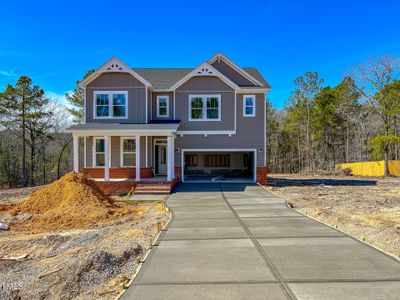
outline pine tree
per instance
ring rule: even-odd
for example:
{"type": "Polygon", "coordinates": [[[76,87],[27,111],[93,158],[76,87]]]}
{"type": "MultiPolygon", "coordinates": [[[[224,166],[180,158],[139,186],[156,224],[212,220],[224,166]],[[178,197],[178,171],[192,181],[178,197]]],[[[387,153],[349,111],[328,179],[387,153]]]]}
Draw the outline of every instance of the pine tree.
{"type": "MultiPolygon", "coordinates": [[[[76,82],[76,86],[74,89],[71,94],[65,94],[66,99],[70,103],[72,107],[67,109],[73,117],[73,122],[77,124],[82,123],[84,119],[84,96],[85,90],[80,87],[79,86],[79,81],[76,82]]],[[[94,71],[95,70],[91,70],[87,72],[83,78],[84,79],[91,75],[94,71]]]]}
{"type": "MultiPolygon", "coordinates": [[[[35,149],[32,143],[32,137],[36,136],[37,124],[40,119],[47,113],[42,110],[50,101],[44,96],[44,91],[37,85],[32,86],[32,79],[26,76],[21,76],[18,80],[15,86],[7,85],[5,91],[0,94],[0,109],[2,116],[0,120],[0,124],[14,133],[17,137],[21,138],[22,144],[22,180],[21,184],[26,187],[29,181],[29,177],[27,155],[27,146],[31,147],[31,172],[34,164],[35,149]]],[[[31,183],[33,182],[32,173],[31,173],[31,183]]]]}

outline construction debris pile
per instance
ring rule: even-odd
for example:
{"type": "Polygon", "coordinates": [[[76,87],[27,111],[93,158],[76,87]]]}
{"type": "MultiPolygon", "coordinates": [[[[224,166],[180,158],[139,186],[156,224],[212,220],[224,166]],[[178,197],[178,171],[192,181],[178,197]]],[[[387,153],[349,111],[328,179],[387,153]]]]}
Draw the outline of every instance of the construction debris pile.
{"type": "MultiPolygon", "coordinates": [[[[6,289],[0,289],[0,299],[114,299],[127,285],[137,271],[144,256],[152,246],[154,239],[168,220],[170,216],[162,201],[141,201],[116,204],[81,173],[69,173],[59,180],[33,193],[18,204],[14,201],[9,201],[6,196],[2,201],[0,189],[0,221],[10,225],[9,230],[0,230],[0,282],[14,284],[6,289]]],[[[22,198],[26,195],[21,190],[22,198]]]]}
{"type": "Polygon", "coordinates": [[[142,212],[134,208],[116,204],[97,187],[94,182],[86,178],[84,174],[80,173],[71,172],[44,188],[34,192],[23,202],[16,205],[10,210],[10,214],[15,217],[10,229],[38,232],[77,228],[89,228],[120,217],[129,214],[142,212]]]}

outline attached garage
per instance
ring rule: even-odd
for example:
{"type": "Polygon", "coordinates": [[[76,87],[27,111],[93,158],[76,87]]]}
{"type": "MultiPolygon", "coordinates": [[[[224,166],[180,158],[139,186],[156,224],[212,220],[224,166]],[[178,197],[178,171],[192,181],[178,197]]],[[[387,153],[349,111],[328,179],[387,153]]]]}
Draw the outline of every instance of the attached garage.
{"type": "Polygon", "coordinates": [[[182,178],[184,182],[255,182],[256,178],[256,157],[257,153],[256,149],[222,149],[218,150],[212,149],[182,149],[182,178]]]}

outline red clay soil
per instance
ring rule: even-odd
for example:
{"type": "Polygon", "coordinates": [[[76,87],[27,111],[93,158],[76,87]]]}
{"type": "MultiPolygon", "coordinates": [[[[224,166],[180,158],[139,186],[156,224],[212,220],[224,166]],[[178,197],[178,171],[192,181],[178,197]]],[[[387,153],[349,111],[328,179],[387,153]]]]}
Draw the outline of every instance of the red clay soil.
{"type": "Polygon", "coordinates": [[[21,230],[25,231],[38,232],[77,228],[87,228],[125,216],[141,214],[143,209],[128,207],[122,204],[116,204],[95,185],[93,181],[88,179],[83,173],[69,172],[60,179],[40,190],[34,192],[23,202],[17,205],[9,211],[17,220],[10,225],[11,230],[21,230]]]}

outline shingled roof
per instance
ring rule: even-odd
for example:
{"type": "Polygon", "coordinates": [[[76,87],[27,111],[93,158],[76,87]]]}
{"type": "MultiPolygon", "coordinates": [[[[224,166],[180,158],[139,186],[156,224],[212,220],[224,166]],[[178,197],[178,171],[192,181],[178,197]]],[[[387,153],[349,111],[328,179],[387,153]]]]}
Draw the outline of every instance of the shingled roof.
{"type": "Polygon", "coordinates": [[[190,68],[134,68],[133,70],[141,76],[150,82],[153,87],[157,90],[162,89],[167,89],[169,88],[189,73],[194,69],[190,68]]]}
{"type": "MultiPolygon", "coordinates": [[[[193,70],[193,68],[134,68],[133,70],[148,81],[156,90],[168,89],[185,76],[193,70]]],[[[241,68],[257,80],[264,85],[263,88],[270,88],[270,86],[260,73],[256,68],[241,68]]]]}

